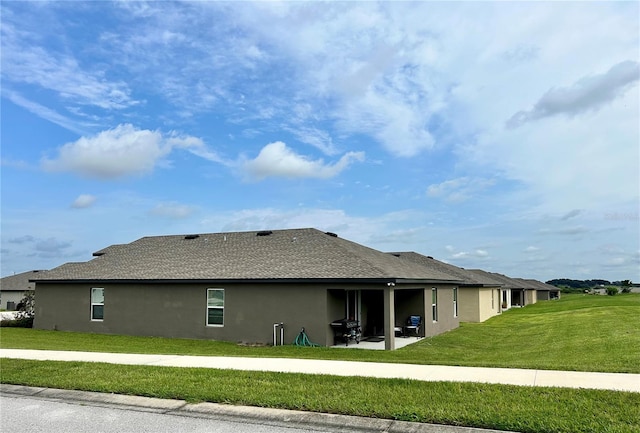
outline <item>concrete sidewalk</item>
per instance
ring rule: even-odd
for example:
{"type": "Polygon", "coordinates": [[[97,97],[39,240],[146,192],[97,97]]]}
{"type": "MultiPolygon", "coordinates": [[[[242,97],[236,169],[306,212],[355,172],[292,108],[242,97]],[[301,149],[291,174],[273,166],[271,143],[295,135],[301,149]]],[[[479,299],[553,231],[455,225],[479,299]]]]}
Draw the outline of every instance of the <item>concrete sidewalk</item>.
{"type": "Polygon", "coordinates": [[[316,374],[344,376],[358,376],[382,378],[400,378],[424,381],[439,381],[472,382],[526,386],[580,388],[640,392],[640,374],[585,372],[450,366],[402,364],[282,358],[255,358],[167,355],[132,354],[14,349],[0,349],[0,358],[11,358],[41,360],[101,362],[117,364],[209,368],[239,370],[316,374]]]}

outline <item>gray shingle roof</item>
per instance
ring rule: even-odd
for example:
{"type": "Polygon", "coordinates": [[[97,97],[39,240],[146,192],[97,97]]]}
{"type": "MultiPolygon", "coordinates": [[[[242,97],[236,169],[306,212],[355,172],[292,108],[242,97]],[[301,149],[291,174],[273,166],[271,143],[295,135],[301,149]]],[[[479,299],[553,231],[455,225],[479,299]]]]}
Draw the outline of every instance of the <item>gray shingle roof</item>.
{"type": "Polygon", "coordinates": [[[46,271],[34,270],[25,272],[1,278],[0,281],[0,290],[5,291],[19,291],[34,290],[34,283],[29,281],[34,277],[46,271]]]}
{"type": "Polygon", "coordinates": [[[502,284],[505,288],[510,289],[519,289],[524,288],[522,283],[514,279],[501,274],[489,272],[483,270],[477,269],[470,269],[468,271],[481,277],[487,280],[502,284]]]}
{"type": "Polygon", "coordinates": [[[484,286],[497,287],[502,286],[502,284],[493,279],[487,277],[481,274],[475,274],[463,268],[439,261],[429,256],[425,256],[415,252],[393,252],[388,254],[419,264],[428,268],[429,269],[449,274],[461,280],[464,283],[461,285],[478,286],[484,286]]]}
{"type": "Polygon", "coordinates": [[[524,281],[526,281],[530,283],[536,290],[553,291],[560,291],[557,287],[550,285],[538,280],[532,279],[524,279],[524,281]]]}
{"type": "Polygon", "coordinates": [[[37,280],[183,280],[304,279],[406,279],[440,281],[457,281],[456,277],[440,271],[430,269],[341,238],[329,235],[315,229],[292,229],[288,230],[275,230],[268,236],[258,236],[256,231],[247,232],[213,233],[190,236],[180,235],[145,237],[128,244],[108,247],[95,253],[97,257],[87,262],[66,264],[38,276],[37,280]]]}

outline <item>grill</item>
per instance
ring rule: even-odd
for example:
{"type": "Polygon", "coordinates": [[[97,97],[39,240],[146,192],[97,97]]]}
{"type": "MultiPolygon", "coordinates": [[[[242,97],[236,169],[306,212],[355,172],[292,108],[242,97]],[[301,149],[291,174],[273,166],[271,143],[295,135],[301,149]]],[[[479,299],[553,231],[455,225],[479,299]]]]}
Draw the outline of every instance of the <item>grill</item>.
{"type": "Polygon", "coordinates": [[[334,345],[343,342],[347,347],[350,341],[354,341],[359,344],[361,337],[361,330],[359,321],[353,320],[344,319],[340,320],[337,320],[331,323],[330,325],[334,332],[334,345]]]}

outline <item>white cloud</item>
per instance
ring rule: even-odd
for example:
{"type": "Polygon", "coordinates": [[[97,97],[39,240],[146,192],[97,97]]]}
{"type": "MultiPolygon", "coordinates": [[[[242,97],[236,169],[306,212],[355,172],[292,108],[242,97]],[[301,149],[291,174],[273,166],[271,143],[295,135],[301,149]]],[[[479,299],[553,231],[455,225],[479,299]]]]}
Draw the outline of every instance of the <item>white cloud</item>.
{"type": "Polygon", "coordinates": [[[540,250],[540,248],[533,246],[529,246],[524,249],[525,254],[526,253],[531,253],[536,252],[540,250]]]}
{"type": "Polygon", "coordinates": [[[520,111],[512,116],[507,122],[507,127],[517,127],[527,122],[560,114],[572,116],[590,111],[595,111],[625,92],[636,82],[640,79],[640,68],[638,62],[629,60],[616,64],[605,73],[582,78],[570,87],[553,88],[547,91],[534,106],[530,111],[520,111]]]}
{"type": "Polygon", "coordinates": [[[73,208],[79,209],[91,207],[95,202],[97,198],[95,196],[88,194],[80,194],[74,201],[71,206],[73,208]]]}
{"type": "Polygon", "coordinates": [[[5,96],[15,104],[23,108],[40,117],[71,131],[82,135],[85,131],[82,125],[68,117],[38,103],[32,101],[24,97],[19,93],[5,89],[4,88],[1,95],[5,96]]]}
{"type": "Polygon", "coordinates": [[[447,245],[443,248],[449,253],[449,258],[453,261],[468,261],[483,260],[488,259],[490,255],[488,251],[479,248],[471,251],[460,251],[451,245],[447,245]]]}
{"type": "Polygon", "coordinates": [[[322,159],[316,160],[311,160],[304,156],[297,154],[282,142],[278,141],[266,145],[255,159],[246,161],[241,166],[249,178],[256,180],[262,180],[268,177],[303,178],[314,178],[325,179],[333,177],[337,175],[349,166],[353,161],[364,161],[364,152],[349,152],[344,155],[334,164],[325,164],[322,159]]]}
{"type": "Polygon", "coordinates": [[[57,157],[53,159],[42,159],[43,168],[50,171],[67,171],[76,173],[86,177],[102,179],[112,179],[125,176],[150,173],[160,160],[168,155],[175,148],[185,149],[197,155],[216,162],[221,161],[213,152],[209,151],[199,138],[188,136],[180,136],[175,133],[171,133],[165,136],[158,131],[144,130],[136,128],[130,124],[122,124],[113,129],[101,132],[94,136],[81,138],[74,142],[68,143],[59,148],[57,157]]]}
{"type": "Polygon", "coordinates": [[[575,209],[567,213],[560,218],[562,221],[566,221],[567,220],[575,217],[581,214],[582,212],[583,211],[579,209],[575,209]]]}
{"type": "Polygon", "coordinates": [[[330,155],[336,155],[338,152],[329,133],[314,127],[299,127],[297,128],[285,128],[290,132],[296,136],[301,142],[311,145],[320,150],[325,154],[330,155]]]}
{"type": "Polygon", "coordinates": [[[2,33],[2,57],[12,59],[3,63],[2,73],[4,80],[3,86],[9,84],[29,84],[37,86],[41,89],[54,92],[61,98],[76,104],[94,106],[109,110],[126,108],[140,103],[131,96],[131,90],[125,82],[120,80],[109,80],[107,71],[98,67],[96,62],[96,69],[84,69],[80,62],[66,51],[57,52],[43,48],[25,28],[18,28],[8,20],[3,20],[2,33]]]}
{"type": "Polygon", "coordinates": [[[448,180],[438,184],[432,184],[427,189],[427,195],[430,197],[442,198],[449,202],[460,202],[468,199],[495,184],[495,180],[491,179],[474,178],[466,177],[459,178],[448,180]]]}
{"type": "Polygon", "coordinates": [[[157,205],[150,211],[151,215],[164,217],[174,219],[183,219],[188,217],[192,215],[195,210],[196,209],[192,206],[182,204],[173,202],[167,203],[160,203],[157,205]]]}

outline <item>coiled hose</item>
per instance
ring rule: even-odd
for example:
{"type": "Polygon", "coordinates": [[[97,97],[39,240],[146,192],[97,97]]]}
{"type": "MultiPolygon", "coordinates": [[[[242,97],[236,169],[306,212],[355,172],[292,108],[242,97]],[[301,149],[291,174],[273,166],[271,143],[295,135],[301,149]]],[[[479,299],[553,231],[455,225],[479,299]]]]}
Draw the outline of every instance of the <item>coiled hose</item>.
{"type": "Polygon", "coordinates": [[[309,339],[305,331],[305,328],[303,327],[298,335],[295,339],[294,341],[294,345],[300,347],[320,347],[320,345],[312,342],[309,339]]]}

